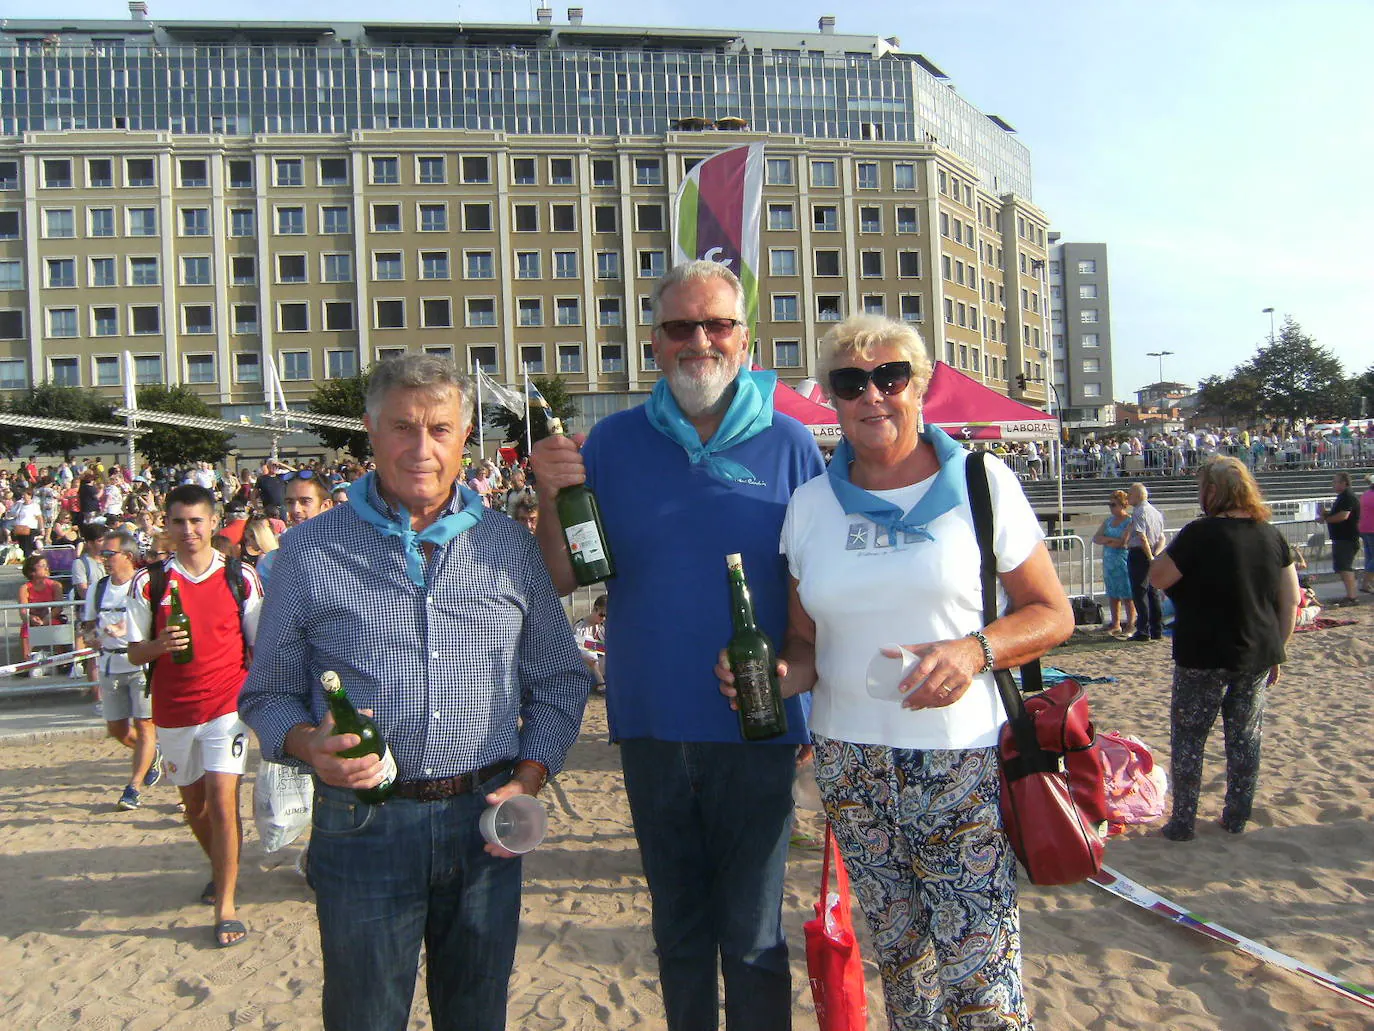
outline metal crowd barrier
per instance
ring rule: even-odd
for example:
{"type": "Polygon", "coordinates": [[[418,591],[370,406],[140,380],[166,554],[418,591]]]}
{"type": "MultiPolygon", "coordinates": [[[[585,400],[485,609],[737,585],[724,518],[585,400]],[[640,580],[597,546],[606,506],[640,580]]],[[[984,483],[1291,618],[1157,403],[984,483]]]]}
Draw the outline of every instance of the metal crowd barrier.
{"type": "Polygon", "coordinates": [[[0,695],[46,692],[91,686],[80,665],[87,656],[79,637],[80,610],[85,602],[72,598],[65,598],[54,602],[16,603],[0,604],[0,683],[0,695]],[[28,609],[46,609],[65,613],[65,622],[29,628],[29,637],[33,655],[44,659],[40,664],[24,663],[21,630],[28,609]],[[16,666],[22,666],[16,671],[9,671],[16,666]]]}
{"type": "Polygon", "coordinates": [[[1055,567],[1056,573],[1066,593],[1071,597],[1083,596],[1094,592],[1089,590],[1093,585],[1089,572],[1091,560],[1085,539],[1077,534],[1055,534],[1044,539],[1055,567]]]}

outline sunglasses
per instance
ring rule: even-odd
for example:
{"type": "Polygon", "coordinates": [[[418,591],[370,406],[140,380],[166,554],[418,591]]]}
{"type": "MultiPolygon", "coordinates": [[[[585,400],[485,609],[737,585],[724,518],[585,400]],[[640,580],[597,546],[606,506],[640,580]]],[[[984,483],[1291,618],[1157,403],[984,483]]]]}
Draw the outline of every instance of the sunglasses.
{"type": "Polygon", "coordinates": [[[686,342],[695,338],[698,328],[702,329],[711,340],[720,340],[729,336],[736,328],[745,325],[742,321],[732,318],[713,318],[701,320],[680,319],[662,321],[656,328],[668,339],[674,342],[686,342]]]}
{"type": "Polygon", "coordinates": [[[103,558],[109,558],[121,553],[120,551],[107,549],[100,552],[100,556],[103,558]]]}
{"type": "Polygon", "coordinates": [[[909,361],[894,361],[881,364],[871,370],[849,367],[832,370],[829,377],[832,396],[848,401],[855,400],[865,392],[870,381],[885,395],[891,396],[900,393],[908,386],[911,376],[911,365],[909,361]]]}
{"type": "Polygon", "coordinates": [[[306,468],[308,469],[295,470],[282,474],[281,478],[285,482],[289,483],[296,479],[307,480],[314,478],[317,475],[315,470],[306,468]]]}

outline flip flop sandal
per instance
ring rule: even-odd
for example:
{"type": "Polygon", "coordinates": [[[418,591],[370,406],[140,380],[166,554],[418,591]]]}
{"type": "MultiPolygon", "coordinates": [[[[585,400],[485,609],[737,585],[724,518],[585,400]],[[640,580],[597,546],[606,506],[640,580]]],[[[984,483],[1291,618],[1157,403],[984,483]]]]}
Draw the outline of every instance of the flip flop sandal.
{"type": "Polygon", "coordinates": [[[240,944],[246,940],[247,934],[247,929],[241,921],[234,919],[220,921],[214,925],[213,933],[216,946],[220,948],[229,948],[240,944]],[[223,940],[222,936],[227,934],[239,934],[240,937],[228,940],[223,940]]]}
{"type": "Polygon", "coordinates": [[[213,905],[216,900],[216,889],[214,881],[210,880],[204,887],[200,896],[200,903],[207,905],[213,905]]]}

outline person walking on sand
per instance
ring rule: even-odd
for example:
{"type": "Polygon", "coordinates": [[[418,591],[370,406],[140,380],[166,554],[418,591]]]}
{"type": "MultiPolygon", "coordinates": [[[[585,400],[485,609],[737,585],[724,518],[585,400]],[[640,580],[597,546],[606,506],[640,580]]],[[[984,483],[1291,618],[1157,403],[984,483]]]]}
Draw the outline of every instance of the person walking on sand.
{"type": "Polygon", "coordinates": [[[263,592],[255,572],[236,560],[226,561],[211,545],[218,526],[214,494],[197,484],[182,484],[167,493],[165,526],[176,547],[172,558],[139,571],[131,585],[127,604],[128,660],[135,665],[151,665],[153,716],[169,780],[179,788],[187,823],[211,862],[213,877],[200,896],[215,906],[214,943],[223,948],[243,942],[248,930],[237,917],[236,893],[242,835],[239,795],[246,762],[248,727],[238,718],[237,705],[257,630],[263,592]],[[174,587],[191,624],[191,635],[167,624],[174,587]],[[178,661],[175,656],[190,649],[190,661],[178,661]]]}

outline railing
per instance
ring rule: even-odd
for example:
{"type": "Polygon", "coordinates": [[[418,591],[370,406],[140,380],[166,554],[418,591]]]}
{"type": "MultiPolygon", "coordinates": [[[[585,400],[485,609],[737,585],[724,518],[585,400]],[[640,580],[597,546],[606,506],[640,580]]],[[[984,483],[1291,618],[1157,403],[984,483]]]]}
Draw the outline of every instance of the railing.
{"type": "MultiPolygon", "coordinates": [[[[1204,461],[1216,455],[1240,458],[1252,471],[1336,469],[1374,464],[1374,438],[1365,437],[1342,440],[1336,436],[1319,441],[1304,440],[1256,450],[1235,445],[1224,445],[1212,448],[1145,447],[1140,455],[1108,456],[1065,451],[1064,464],[1068,479],[1093,478],[1120,476],[1185,476],[1193,474],[1204,461]]],[[[1009,463],[1023,480],[1028,475],[1024,459],[1016,454],[1009,463]]]]}
{"type": "Polygon", "coordinates": [[[90,682],[81,670],[81,663],[95,652],[82,648],[78,633],[78,611],[85,603],[79,599],[65,598],[54,602],[12,603],[0,604],[0,654],[4,655],[0,667],[0,695],[61,690],[87,686],[90,682]],[[41,660],[36,663],[24,662],[21,633],[27,610],[43,609],[63,613],[63,622],[29,627],[29,638],[33,657],[41,660]]]}
{"type": "Polygon", "coordinates": [[[1085,539],[1076,534],[1056,534],[1045,538],[1058,578],[1066,593],[1072,597],[1087,595],[1094,585],[1088,574],[1092,560],[1085,539]],[[1076,566],[1078,576],[1073,575],[1076,566]]]}

